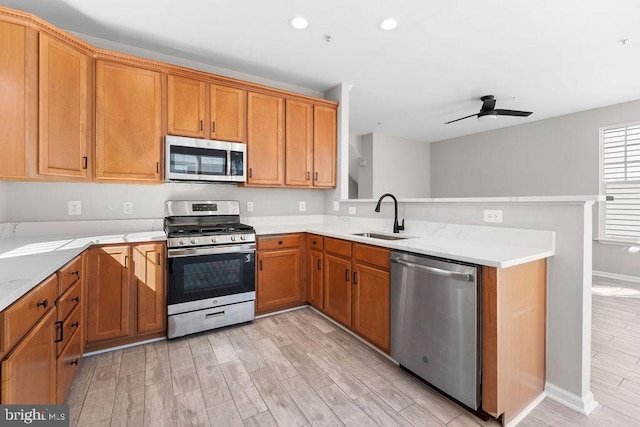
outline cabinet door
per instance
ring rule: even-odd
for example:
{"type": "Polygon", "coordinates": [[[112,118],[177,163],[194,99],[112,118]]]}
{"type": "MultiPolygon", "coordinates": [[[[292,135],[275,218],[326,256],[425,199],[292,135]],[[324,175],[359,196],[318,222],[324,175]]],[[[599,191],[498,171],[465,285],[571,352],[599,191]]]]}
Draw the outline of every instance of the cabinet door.
{"type": "Polygon", "coordinates": [[[130,291],[129,246],[123,245],[121,246],[97,247],[89,249],[87,296],[88,303],[87,318],[87,342],[94,342],[117,337],[129,336],[130,291]]]}
{"type": "Polygon", "coordinates": [[[300,249],[286,249],[288,250],[269,251],[259,252],[258,257],[257,302],[257,310],[263,310],[299,302],[300,298],[300,249]]]}
{"type": "Polygon", "coordinates": [[[246,184],[278,186],[282,185],[283,181],[284,139],[284,99],[277,97],[254,93],[248,93],[248,123],[247,146],[248,176],[246,184]]]}
{"type": "Polygon", "coordinates": [[[55,381],[56,377],[55,352],[55,331],[54,324],[56,316],[56,309],[52,308],[43,318],[24,338],[1,363],[1,404],[50,404],[55,402],[56,393],[55,381]]]}
{"type": "Polygon", "coordinates": [[[336,187],[336,161],[337,139],[336,109],[323,106],[314,106],[314,121],[313,125],[314,133],[313,168],[314,172],[313,181],[313,185],[317,187],[336,187]]]}
{"type": "Polygon", "coordinates": [[[0,22],[0,79],[1,83],[0,94],[0,142],[2,149],[0,157],[0,177],[5,178],[17,179],[27,177],[29,173],[27,165],[30,159],[29,144],[37,134],[37,32],[21,25],[5,22],[0,22]]]}
{"type": "Polygon", "coordinates": [[[211,85],[210,90],[210,100],[211,128],[210,137],[214,139],[227,141],[246,142],[246,116],[247,112],[246,101],[247,96],[246,91],[228,87],[215,85],[211,85]]]}
{"type": "Polygon", "coordinates": [[[323,311],[323,285],[323,252],[312,250],[309,253],[309,266],[310,270],[309,274],[308,295],[308,300],[310,304],[323,311]]]}
{"type": "Polygon", "coordinates": [[[295,186],[308,187],[312,185],[313,132],[313,105],[308,103],[298,101],[286,100],[286,125],[285,148],[285,184],[289,186],[295,186]]]}
{"type": "Polygon", "coordinates": [[[348,327],[351,327],[352,292],[351,289],[351,263],[350,259],[346,259],[327,254],[324,254],[324,309],[325,313],[337,321],[348,327]]]}
{"type": "Polygon", "coordinates": [[[91,97],[90,85],[91,63],[88,56],[72,47],[41,32],[40,36],[39,111],[39,161],[38,174],[60,176],[74,179],[89,180],[88,165],[89,156],[88,152],[90,131],[91,97]]]}
{"type": "Polygon", "coordinates": [[[162,140],[162,94],[161,73],[103,60],[96,60],[96,180],[102,182],[126,181],[133,182],[160,182],[160,164],[162,140]]]}
{"type": "Polygon", "coordinates": [[[204,128],[205,110],[205,82],[170,75],[167,79],[167,125],[169,134],[204,138],[205,134],[204,128]]]}
{"type": "Polygon", "coordinates": [[[388,271],[383,270],[356,263],[354,267],[353,286],[353,316],[352,327],[354,331],[378,347],[388,353],[390,341],[390,275],[388,271]]]}
{"type": "Polygon", "coordinates": [[[137,296],[137,333],[141,334],[150,332],[161,331],[165,329],[166,309],[166,299],[164,265],[164,244],[160,243],[152,244],[140,244],[133,246],[133,256],[137,296]]]}

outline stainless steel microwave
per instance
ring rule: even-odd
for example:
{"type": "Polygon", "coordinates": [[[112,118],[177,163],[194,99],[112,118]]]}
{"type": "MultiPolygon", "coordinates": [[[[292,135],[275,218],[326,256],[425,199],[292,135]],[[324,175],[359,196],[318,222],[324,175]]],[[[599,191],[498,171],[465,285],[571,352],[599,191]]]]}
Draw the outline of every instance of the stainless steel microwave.
{"type": "Polygon", "coordinates": [[[166,137],[165,166],[165,181],[170,182],[182,181],[191,182],[246,182],[246,144],[225,141],[209,140],[169,135],[166,137]]]}

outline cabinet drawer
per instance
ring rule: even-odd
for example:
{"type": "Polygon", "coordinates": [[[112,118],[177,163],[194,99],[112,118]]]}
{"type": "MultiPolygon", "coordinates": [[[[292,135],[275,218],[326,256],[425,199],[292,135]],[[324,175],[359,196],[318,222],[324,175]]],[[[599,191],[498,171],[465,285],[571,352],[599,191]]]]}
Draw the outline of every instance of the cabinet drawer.
{"type": "Polygon", "coordinates": [[[57,359],[56,367],[57,375],[56,400],[58,404],[63,404],[68,392],[78,370],[82,357],[81,334],[77,333],[72,336],[69,344],[57,359]]]}
{"type": "Polygon", "coordinates": [[[58,293],[58,288],[56,275],[52,275],[39,285],[21,298],[5,310],[0,315],[0,321],[2,336],[0,340],[0,352],[6,352],[18,342],[31,328],[55,303],[58,293]]]}
{"type": "Polygon", "coordinates": [[[381,267],[385,269],[390,269],[390,250],[383,248],[360,244],[354,244],[354,255],[356,260],[360,262],[381,267]]]}
{"type": "Polygon", "coordinates": [[[258,237],[258,250],[267,250],[285,248],[296,247],[300,246],[300,234],[286,234],[288,235],[283,235],[264,237],[258,237]]]}
{"type": "Polygon", "coordinates": [[[308,237],[308,246],[310,249],[317,250],[323,250],[324,244],[324,240],[322,236],[315,235],[313,234],[309,234],[308,237]]]}
{"type": "Polygon", "coordinates": [[[351,242],[343,240],[331,238],[324,238],[324,248],[326,252],[331,253],[345,257],[350,258],[352,255],[352,246],[351,242]]]}
{"type": "Polygon", "coordinates": [[[81,289],[81,282],[77,282],[69,288],[58,300],[57,304],[58,308],[58,320],[64,320],[73,309],[80,303],[81,289]]]}
{"type": "Polygon", "coordinates": [[[58,276],[59,294],[61,294],[67,290],[73,283],[79,282],[82,274],[82,256],[78,256],[73,260],[59,270],[57,274],[58,276]]]}
{"type": "MultiPolygon", "coordinates": [[[[57,342],[57,355],[61,354],[63,350],[66,346],[76,335],[81,335],[76,333],[79,329],[81,324],[81,312],[80,308],[76,307],[66,319],[62,321],[62,341],[57,342]]],[[[61,331],[60,330],[60,323],[58,322],[56,330],[56,341],[60,338],[61,331]]]]}

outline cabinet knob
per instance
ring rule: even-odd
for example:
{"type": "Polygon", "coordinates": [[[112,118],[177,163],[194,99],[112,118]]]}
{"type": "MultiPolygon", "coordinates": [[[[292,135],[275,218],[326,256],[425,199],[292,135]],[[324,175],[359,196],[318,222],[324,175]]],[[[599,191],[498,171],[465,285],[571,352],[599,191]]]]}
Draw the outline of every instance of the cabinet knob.
{"type": "Polygon", "coordinates": [[[76,328],[80,327],[79,326],[79,321],[77,321],[73,323],[69,326],[76,328]]]}
{"type": "Polygon", "coordinates": [[[278,244],[281,245],[283,244],[283,241],[278,241],[278,244]]]}
{"type": "Polygon", "coordinates": [[[48,305],[48,301],[47,299],[43,300],[45,301],[37,302],[37,307],[41,307],[46,308],[48,305]]]}
{"type": "Polygon", "coordinates": [[[70,299],[72,300],[70,301],[74,302],[79,303],[79,296],[76,296],[70,299]]]}
{"type": "Polygon", "coordinates": [[[70,362],[70,365],[78,365],[78,359],[74,359],[74,360],[70,362]]]}

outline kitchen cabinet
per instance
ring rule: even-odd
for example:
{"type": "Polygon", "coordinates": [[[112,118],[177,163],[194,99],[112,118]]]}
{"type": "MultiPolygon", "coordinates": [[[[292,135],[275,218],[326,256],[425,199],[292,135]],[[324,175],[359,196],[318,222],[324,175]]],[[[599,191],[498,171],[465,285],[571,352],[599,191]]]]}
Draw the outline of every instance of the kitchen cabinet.
{"type": "Polygon", "coordinates": [[[160,72],[99,58],[96,62],[96,117],[95,178],[99,182],[161,183],[160,169],[163,138],[162,121],[162,76],[160,72]]]}
{"type": "Polygon", "coordinates": [[[179,76],[169,75],[167,79],[167,103],[168,133],[174,135],[238,142],[245,142],[246,126],[246,94],[245,90],[207,83],[207,82],[179,76]]]}
{"type": "Polygon", "coordinates": [[[323,237],[317,235],[309,234],[307,238],[308,245],[307,252],[308,262],[307,267],[309,271],[308,275],[307,300],[311,305],[323,311],[324,306],[324,273],[323,237]]]}
{"type": "Polygon", "coordinates": [[[329,316],[340,323],[349,328],[351,327],[352,293],[350,282],[351,260],[326,253],[325,252],[324,259],[324,312],[329,316]]]}
{"type": "Polygon", "coordinates": [[[0,141],[2,145],[2,154],[0,158],[0,178],[7,179],[24,179],[30,176],[29,164],[36,162],[35,146],[37,142],[37,84],[38,62],[37,31],[17,23],[0,21],[0,79],[2,86],[0,93],[0,115],[2,122],[0,126],[0,141]]]}
{"type": "Polygon", "coordinates": [[[284,125],[285,121],[284,110],[284,99],[280,97],[249,92],[247,103],[247,151],[248,173],[246,186],[279,186],[283,185],[284,163],[284,125]]]}
{"type": "Polygon", "coordinates": [[[93,247],[89,249],[87,296],[88,304],[91,309],[87,313],[87,349],[91,351],[164,335],[166,328],[166,292],[164,264],[165,255],[165,247],[163,243],[141,243],[133,244],[93,247]]]}
{"type": "Polygon", "coordinates": [[[258,237],[257,269],[256,310],[258,314],[279,309],[289,308],[301,304],[301,257],[300,242],[301,236],[297,234],[288,234],[290,235],[258,237]]]}
{"type": "Polygon", "coordinates": [[[313,183],[312,179],[313,167],[313,104],[305,102],[287,99],[286,103],[285,156],[285,184],[288,186],[310,187],[313,183]]]}
{"type": "Polygon", "coordinates": [[[0,360],[2,360],[0,370],[1,382],[0,403],[5,404],[44,404],[63,403],[79,366],[83,350],[83,328],[82,315],[84,308],[82,295],[84,284],[84,257],[82,254],[70,262],[0,313],[0,360]]]}
{"type": "Polygon", "coordinates": [[[336,186],[337,148],[337,109],[333,107],[314,105],[313,162],[313,187],[332,188],[336,186]]]}
{"type": "Polygon", "coordinates": [[[91,87],[92,61],[89,55],[64,42],[44,33],[40,33],[39,44],[39,115],[38,174],[44,175],[64,177],[70,180],[90,181],[91,177],[89,170],[89,162],[92,143],[92,91],[91,87]]]}

